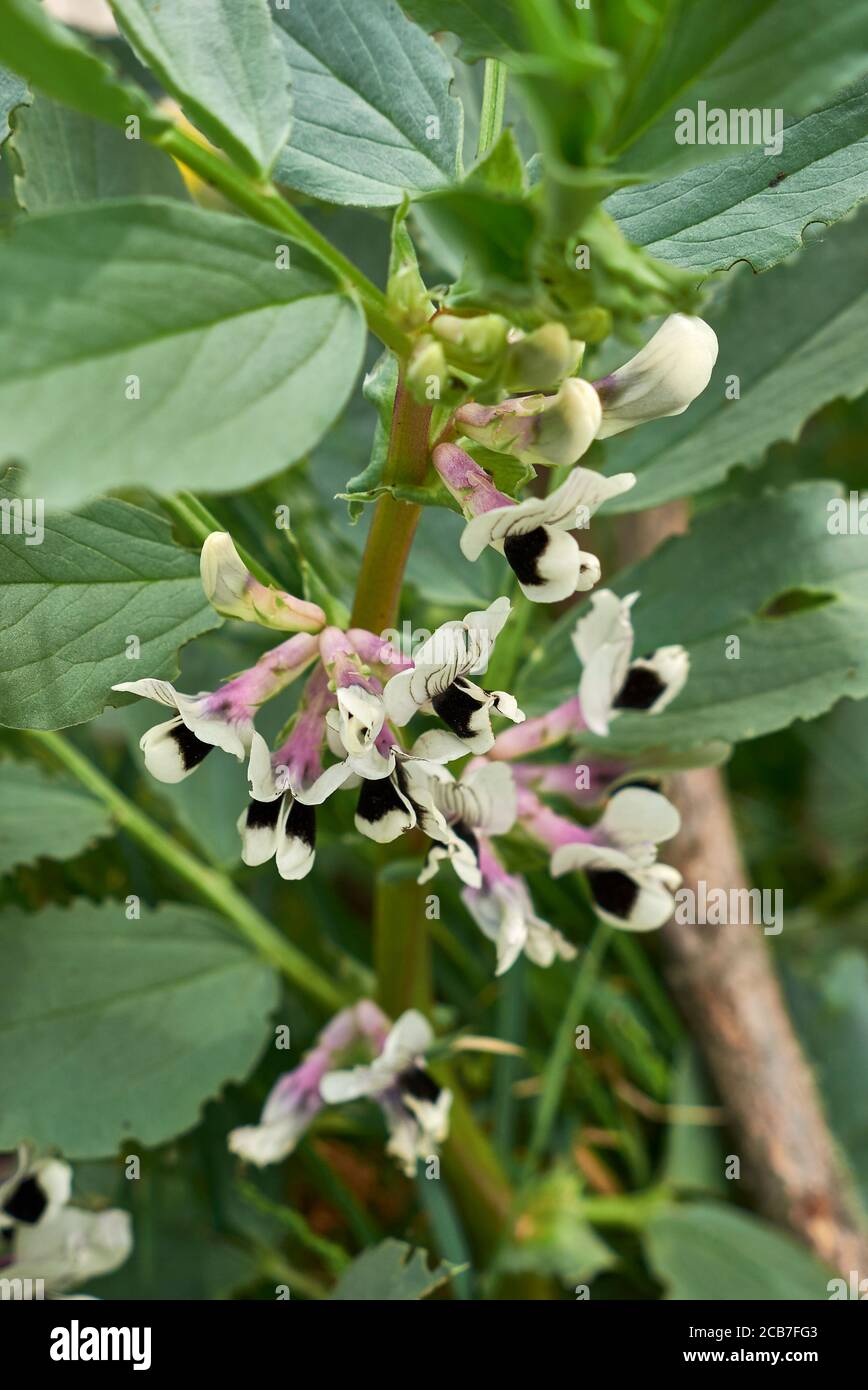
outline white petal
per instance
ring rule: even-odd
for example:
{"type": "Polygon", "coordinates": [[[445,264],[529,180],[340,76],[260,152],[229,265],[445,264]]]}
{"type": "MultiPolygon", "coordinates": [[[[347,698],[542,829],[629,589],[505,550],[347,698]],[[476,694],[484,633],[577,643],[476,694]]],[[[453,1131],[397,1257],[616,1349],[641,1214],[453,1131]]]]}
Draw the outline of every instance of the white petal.
{"type": "Polygon", "coordinates": [[[341,717],[340,728],[342,740],[347,752],[354,755],[364,754],[382,730],[385,719],[385,709],[381,698],[361,685],[352,685],[338,690],[337,697],[341,717]]]}
{"type": "Polygon", "coordinates": [[[67,1206],[50,1222],[19,1228],[16,1237],[16,1259],[6,1272],[13,1277],[44,1279],[47,1292],[60,1292],[117,1268],[126,1260],[132,1250],[132,1228],[129,1213],[116,1209],[95,1213],[67,1206]]]}
{"type": "Polygon", "coordinates": [[[517,576],[522,593],[532,602],[549,603],[562,601],[578,590],[589,589],[599,579],[600,567],[593,557],[583,554],[576,539],[566,531],[542,528],[545,539],[544,548],[520,564],[515,541],[509,542],[507,559],[517,576]]]}
{"type": "Polygon", "coordinates": [[[597,438],[606,438],[646,421],[683,413],[708,384],[718,355],[718,343],[714,331],[702,319],[682,314],[669,316],[641,351],[600,385],[603,404],[602,420],[597,433],[597,438]]]}
{"type": "Polygon", "coordinates": [[[413,746],[413,756],[436,763],[441,763],[467,756],[468,746],[450,730],[434,728],[423,732],[413,746]]]}
{"type": "Polygon", "coordinates": [[[390,721],[399,727],[406,725],[414,715],[418,707],[412,693],[411,686],[414,670],[408,670],[395,674],[386,684],[384,688],[383,699],[387,715],[390,721]]]}
{"type": "Polygon", "coordinates": [[[322,804],[330,795],[348,782],[353,770],[348,759],[343,762],[337,763],[324,770],[308,788],[297,787],[293,784],[293,791],[296,799],[304,805],[313,806],[322,804]]]}
{"type": "Polygon", "coordinates": [[[189,697],[177,692],[176,697],[178,710],[187,726],[201,741],[217,747],[240,760],[249,753],[253,732],[252,720],[233,721],[219,715],[203,712],[202,697],[189,697]]]}
{"type": "Polygon", "coordinates": [[[254,799],[265,802],[276,799],[285,790],[286,782],[284,776],[279,776],[274,767],[268,746],[263,736],[254,731],[251,742],[247,773],[250,792],[254,799]]]}
{"type": "Polygon", "coordinates": [[[499,691],[490,692],[496,710],[499,714],[515,723],[523,723],[526,717],[524,713],[519,707],[515,698],[509,692],[499,691]]]}
{"type": "Polygon", "coordinates": [[[183,728],[183,722],[179,716],[169,721],[152,727],[141,737],[139,745],[143,753],[146,768],[158,781],[168,784],[174,784],[183,780],[195,770],[199,763],[187,764],[181,744],[174,736],[179,728],[183,728]]]}
{"type": "Polygon", "coordinates": [[[260,1167],[279,1162],[293,1152],[299,1139],[309,1126],[310,1116],[297,1111],[271,1121],[233,1129],[227,1137],[229,1150],[248,1162],[260,1167]]]}
{"type": "Polygon", "coordinates": [[[424,1055],[434,1040],[434,1034],[430,1024],[421,1012],[415,1009],[411,1009],[404,1012],[395,1022],[385,1042],[382,1054],[383,1064],[399,1072],[418,1057],[424,1055]]]}
{"type": "Polygon", "coordinates": [[[167,706],[177,708],[177,693],[174,686],[170,683],[165,681],[152,679],[144,679],[136,681],[121,683],[114,685],[113,690],[135,694],[142,698],[147,698],[167,706]]]}
{"type": "Polygon", "coordinates": [[[323,1100],[329,1104],[338,1104],[375,1094],[380,1087],[379,1079],[370,1066],[358,1066],[348,1070],[340,1070],[329,1072],[320,1083],[320,1094],[323,1100]]]}
{"type": "Polygon", "coordinates": [[[647,788],[626,786],[616,791],[612,796],[599,823],[599,829],[619,845],[629,850],[647,845],[653,846],[670,839],[678,833],[681,823],[680,813],[663,794],[647,788]]]}
{"type": "Polygon", "coordinates": [[[447,794],[447,804],[451,802],[460,819],[475,830],[491,835],[507,834],[514,824],[517,814],[517,791],[512,770],[506,762],[496,762],[469,769],[447,794]]]}
{"type": "Polygon", "coordinates": [[[276,854],[281,809],[275,801],[251,803],[241,814],[237,822],[237,828],[242,839],[242,860],[248,867],[256,867],[270,860],[276,854]]]}
{"type": "Polygon", "coordinates": [[[313,866],[315,855],[315,847],[307,827],[308,817],[304,816],[305,833],[299,833],[296,823],[300,818],[299,811],[291,797],[287,796],[283,805],[278,826],[276,861],[278,872],[283,879],[293,881],[303,878],[309,873],[313,866]]]}

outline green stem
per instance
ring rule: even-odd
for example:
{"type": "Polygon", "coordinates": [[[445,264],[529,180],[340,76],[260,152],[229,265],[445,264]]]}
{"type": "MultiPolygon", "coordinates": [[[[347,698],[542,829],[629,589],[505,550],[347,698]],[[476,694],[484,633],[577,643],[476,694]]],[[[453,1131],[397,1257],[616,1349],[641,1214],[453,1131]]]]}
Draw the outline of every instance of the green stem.
{"type": "Polygon", "coordinates": [[[637,1192],[610,1196],[595,1196],[583,1198],[580,1204],[581,1214],[594,1224],[636,1230],[643,1230],[658,1212],[672,1202],[673,1194],[666,1186],[661,1185],[637,1192]]]}
{"type": "MultiPolygon", "coordinates": [[[[387,870],[377,878],[376,949],[380,999],[394,1016],[412,1005],[431,1008],[430,956],[423,887],[387,870]]],[[[511,1191],[487,1138],[479,1128],[448,1067],[436,1067],[440,1081],[454,1091],[449,1138],[443,1153],[444,1168],[454,1194],[455,1202],[480,1254],[490,1254],[500,1237],[511,1206],[511,1191]]],[[[351,622],[381,634],[397,622],[404,571],[421,508],[397,501],[388,494],[378,500],[358,578],[351,622]]],[[[428,468],[431,407],[417,403],[399,379],[384,479],[388,483],[422,483],[428,468]]]]}
{"type": "Polygon", "coordinates": [[[601,922],[596,928],[578,966],[570,994],[544,1074],[542,1092],[537,1106],[525,1166],[526,1172],[530,1172],[547,1147],[553,1123],[563,1092],[569,1060],[574,1047],[576,1024],[580,1019],[598,974],[611,934],[611,928],[601,922]]]}
{"type": "Polygon", "coordinates": [[[224,197],[257,221],[281,231],[292,241],[304,247],[334,271],[346,288],[351,288],[359,297],[370,329],[389,347],[400,355],[406,354],[409,344],[406,336],[390,317],[385,296],[346,256],[335,247],[267,182],[259,184],[215,152],[205,147],[175,126],[152,136],[153,142],[208,183],[218,189],[224,197]]]}
{"type": "Polygon", "coordinates": [[[507,69],[503,63],[495,59],[485,59],[483,92],[479,134],[477,146],[477,159],[481,158],[495,143],[502,129],[507,81],[507,69]]]}
{"type": "MultiPolygon", "coordinates": [[[[399,501],[387,493],[377,502],[358,577],[351,621],[353,625],[363,627],[375,633],[382,633],[396,624],[405,567],[421,512],[420,506],[399,501]]],[[[388,454],[383,476],[384,484],[422,484],[427,473],[429,456],[429,434],[432,406],[417,403],[400,379],[397,387],[388,454]]]]}
{"type": "MultiPolygon", "coordinates": [[[[378,874],[375,893],[374,954],[378,986],[378,1001],[386,1013],[395,1018],[409,1007],[430,1014],[432,1002],[431,966],[431,947],[425,914],[426,890],[416,882],[420,862],[415,859],[391,860],[378,874]]],[[[410,839],[417,838],[419,850],[423,850],[423,837],[415,832],[410,839]]],[[[404,838],[402,850],[413,848],[404,838]]]]}
{"type": "Polygon", "coordinates": [[[58,733],[28,730],[26,736],[47,751],[111,811],[118,825],[140,844],[144,850],[183,880],[199,897],[225,916],[264,958],[284,973],[290,982],[328,1011],[338,1010],[348,1001],[328,975],[284,937],[239,893],[224,874],[203,864],[152,821],[91,764],[76,748],[58,733]]]}

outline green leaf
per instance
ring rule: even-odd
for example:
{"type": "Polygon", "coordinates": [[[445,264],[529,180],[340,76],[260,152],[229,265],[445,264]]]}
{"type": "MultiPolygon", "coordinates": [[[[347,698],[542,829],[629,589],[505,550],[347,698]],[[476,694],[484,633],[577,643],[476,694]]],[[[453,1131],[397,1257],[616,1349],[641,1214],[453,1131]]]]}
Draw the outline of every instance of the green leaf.
{"type": "Polygon", "coordinates": [[[804,114],[826,103],[847,84],[864,76],[868,10],[846,0],[742,0],[736,5],[720,5],[717,0],[679,0],[665,27],[664,38],[652,62],[646,65],[641,79],[631,86],[611,145],[622,152],[621,165],[640,172],[704,161],[727,147],[675,144],[676,112],[686,109],[696,111],[701,100],[708,109],[782,110],[786,119],[804,114]]]}
{"type": "MultiPolygon", "coordinates": [[[[684,690],[664,713],[651,717],[623,711],[612,724],[608,740],[589,740],[595,746],[635,751],[653,743],[681,746],[712,739],[738,740],[756,737],[801,719],[815,718],[843,696],[868,696],[868,540],[865,536],[831,534],[827,528],[839,489],[825,482],[801,484],[783,493],[717,508],[696,517],[687,536],[671,539],[648,559],[616,577],[611,586],[620,594],[641,591],[633,610],[637,654],[680,641],[690,652],[690,674],[684,690]],[[738,637],[738,657],[727,656],[731,637],[738,637]]],[[[570,612],[532,656],[517,698],[529,712],[546,709],[576,693],[581,668],[569,639],[577,617],[570,612]]]]}
{"type": "Polygon", "coordinates": [[[100,838],[113,832],[111,818],[103,806],[74,785],[49,776],[34,764],[4,762],[0,766],[3,794],[0,804],[0,875],[19,865],[35,863],[41,857],[58,860],[76,857],[100,838]]]}
{"type": "Polygon", "coordinates": [[[626,237],[660,259],[679,266],[708,272],[728,268],[743,259],[756,271],[767,270],[801,245],[804,228],[811,223],[832,223],[843,217],[868,195],[868,81],[863,81],[821,110],[787,126],[782,154],[773,160],[756,148],[716,164],[704,165],[660,183],[620,190],[607,201],[606,210],[617,220],[626,237]]]}
{"type": "Polygon", "coordinates": [[[444,1261],[429,1270],[427,1252],[395,1239],[389,1239],[363,1251],[344,1272],[331,1294],[333,1301],[415,1301],[423,1298],[448,1281],[459,1268],[444,1261]]]}
{"type": "Polygon", "coordinates": [[[54,505],[74,502],[110,487],[139,483],[159,492],[202,487],[215,492],[243,488],[296,460],[315,444],[343,408],[360,365],[366,329],[361,312],[319,262],[293,247],[291,269],[279,269],[281,234],[240,219],[167,200],[123,200],[22,219],[0,246],[0,406],[5,420],[3,449],[31,468],[34,487],[54,505]]]}
{"type": "Polygon", "coordinates": [[[263,1049],[270,1031],[269,1015],[278,1002],[278,983],[274,971],[235,940],[216,916],[205,911],[170,904],[145,913],[140,921],[127,921],[123,904],[80,902],[67,909],[49,908],[34,917],[13,909],[0,916],[0,946],[6,963],[0,983],[0,1011],[5,1022],[0,1039],[0,1144],[9,1149],[27,1138],[40,1148],[58,1148],[69,1158],[108,1156],[129,1140],[153,1147],[195,1126],[203,1104],[228,1082],[246,1078],[263,1049]]]}
{"type": "Polygon", "coordinates": [[[463,117],[460,103],[450,95],[452,68],[440,49],[402,14],[394,0],[381,0],[376,4],[359,4],[354,0],[330,0],[326,6],[297,0],[290,9],[275,11],[274,17],[282,35],[294,85],[294,115],[292,137],[278,161],[275,177],[288,186],[329,202],[367,206],[399,205],[406,193],[415,196],[448,185],[457,174],[463,117]]]}
{"type": "Polygon", "coordinates": [[[187,199],[185,186],[179,170],[169,156],[142,140],[128,141],[120,131],[40,95],[31,104],[19,110],[14,119],[14,134],[8,145],[16,163],[15,192],[20,206],[30,212],[40,212],[67,204],[151,194],[187,199]]]}
{"type": "Polygon", "coordinates": [[[860,396],[868,384],[868,290],[854,278],[854,267],[863,255],[868,218],[864,215],[833,228],[821,245],[808,248],[791,264],[783,265],[757,280],[747,270],[734,273],[732,284],[705,315],[719,337],[720,353],[709,386],[684,414],[637,427],[607,447],[606,474],[633,470],[639,479],[635,488],[610,505],[607,512],[638,510],[714,486],[737,464],[752,466],[761,462],[768,447],[779,440],[795,440],[807,419],[833,398],[860,396]],[[727,399],[732,376],[738,379],[739,399],[727,399]]]}
{"type": "Polygon", "coordinates": [[[868,819],[868,722],[864,706],[845,699],[830,714],[811,729],[809,782],[805,799],[805,821],[814,842],[821,847],[823,861],[853,872],[863,863],[865,849],[864,825],[868,819]]]}
{"type": "Polygon", "coordinates": [[[646,1250],[650,1264],[666,1288],[667,1299],[723,1301],[736,1300],[820,1300],[828,1298],[828,1282],[832,1273],[789,1237],[747,1213],[720,1205],[705,1204],[669,1207],[652,1221],[647,1231],[646,1250]]]}
{"type": "MultiPolygon", "coordinates": [[[[868,1096],[864,1084],[864,1060],[868,1043],[868,962],[859,950],[841,950],[826,961],[798,961],[785,969],[784,983],[799,1035],[813,1064],[830,1124],[845,1150],[865,1201],[868,1197],[868,1096]]],[[[829,920],[819,924],[818,936],[823,935],[829,920]]],[[[864,706],[859,713],[864,727],[864,706]]],[[[860,824],[864,827],[864,812],[860,824]]]]}
{"type": "Polygon", "coordinates": [[[130,117],[137,117],[143,133],[158,134],[171,126],[172,122],[156,110],[147,94],[135,85],[119,78],[112,68],[83,43],[75,32],[52,19],[37,0],[0,0],[0,61],[29,82],[36,89],[66,105],[114,125],[124,127],[130,117]]]}
{"type": "Polygon", "coordinates": [[[402,7],[413,20],[430,33],[447,30],[459,38],[458,55],[468,63],[483,57],[501,58],[522,46],[521,26],[508,0],[401,0],[402,7]]]}
{"type": "Polygon", "coordinates": [[[100,500],[75,513],[59,513],[46,517],[43,543],[29,546],[25,535],[9,535],[0,549],[0,649],[0,723],[9,727],[53,729],[85,721],[102,711],[113,684],[129,679],[139,670],[153,676],[170,678],[177,673],[176,648],[221,623],[203,596],[196,556],[172,543],[170,526],[159,517],[116,500],[100,500]],[[129,637],[138,638],[140,661],[127,659],[129,637]]]}
{"type": "Polygon", "coordinates": [[[9,120],[10,114],[15,108],[28,100],[28,89],[26,83],[16,74],[0,67],[0,146],[5,141],[10,131],[9,120]]]}
{"type": "Polygon", "coordinates": [[[268,0],[196,0],[192,6],[188,0],[110,0],[121,27],[141,58],[178,100],[191,121],[242,168],[253,175],[267,176],[290,133],[290,74],[273,26],[268,0]]]}

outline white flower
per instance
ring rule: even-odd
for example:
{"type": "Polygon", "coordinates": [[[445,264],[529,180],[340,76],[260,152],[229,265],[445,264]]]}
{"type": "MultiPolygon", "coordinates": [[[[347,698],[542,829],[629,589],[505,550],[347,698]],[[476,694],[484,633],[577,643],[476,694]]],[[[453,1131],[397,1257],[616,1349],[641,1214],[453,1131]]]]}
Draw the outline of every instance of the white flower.
{"type": "Polygon", "coordinates": [[[369,1096],[381,1105],[390,1130],[389,1152],[395,1156],[409,1177],[415,1173],[417,1159],[430,1156],[433,1149],[447,1137],[452,1093],[438,1087],[425,1068],[425,1055],[434,1041],[433,1031],[424,1016],[416,1010],[407,1010],[394,1024],[386,1039],[381,1052],[371,1063],[346,1070],[329,1072],[320,1082],[320,1094],[327,1104],[337,1104],[369,1096]]]}
{"type": "Polygon", "coordinates": [[[681,875],[673,867],[662,864],[642,864],[630,854],[618,849],[589,843],[569,843],[556,848],[551,860],[551,872],[555,877],[576,871],[584,871],[596,912],[605,921],[616,927],[637,931],[653,930],[663,925],[673,913],[675,905],[672,894],[681,882],[681,875]]]}
{"type": "Polygon", "coordinates": [[[488,544],[505,555],[526,597],[537,602],[558,602],[575,592],[591,589],[600,577],[600,565],[596,557],[582,551],[570,530],[587,526],[590,518],[605,501],[626,491],[635,484],[635,475],[628,473],[608,477],[577,466],[560,487],[546,497],[529,499],[514,505],[494,508],[472,518],[462,533],[461,550],[470,561],[476,560],[488,544]]]}
{"type": "Polygon", "coordinates": [[[69,1165],[57,1159],[46,1158],[36,1159],[27,1145],[21,1145],[16,1153],[0,1155],[0,1232],[9,1228],[34,1225],[53,1219],[69,1200],[71,1192],[72,1171],[69,1165]]]}
{"type": "Polygon", "coordinates": [[[484,763],[467,768],[458,782],[446,768],[440,768],[431,785],[435,805],[446,821],[447,835],[437,837],[417,882],[424,883],[436,875],[441,861],[451,862],[456,873],[468,887],[479,889],[482,885],[480,838],[508,833],[515,822],[517,814],[517,792],[511,769],[506,763],[484,763]]]}
{"type": "Polygon", "coordinates": [[[544,466],[571,466],[583,456],[597,435],[602,418],[600,396],[589,381],[569,376],[553,395],[536,394],[515,397],[489,407],[471,401],[456,412],[456,419],[466,435],[487,447],[518,457],[522,462],[544,466]]]}
{"type": "Polygon", "coordinates": [[[643,711],[653,715],[662,711],[679,694],[687,679],[689,664],[688,652],[680,644],[658,648],[647,657],[632,659],[634,635],[629,611],[639,594],[635,592],[622,599],[608,589],[592,594],[590,611],[578,621],[573,636],[573,644],[583,666],[578,692],[582,716],[588,728],[599,735],[607,735],[610,720],[622,709],[643,711]]]}
{"type": "Polygon", "coordinates": [[[238,819],[237,827],[242,839],[242,861],[250,867],[257,867],[274,857],[280,877],[289,881],[299,880],[307,876],[314,864],[316,841],[316,817],[314,808],[303,803],[289,791],[276,799],[269,801],[251,800],[238,819]]]}
{"type": "Polygon", "coordinates": [[[42,1281],[47,1298],[62,1297],[67,1289],[118,1267],[129,1255],[132,1245],[130,1216],[125,1211],[112,1210],[96,1213],[69,1207],[73,1174],[69,1165],[55,1158],[36,1158],[28,1145],[23,1145],[14,1153],[0,1154],[0,1273],[5,1278],[42,1281]]]}
{"type": "Polygon", "coordinates": [[[467,752],[483,753],[493,746],[491,715],[492,709],[517,723],[523,721],[524,715],[511,695],[503,691],[488,692],[467,678],[469,674],[485,668],[496,638],[510,613],[509,599],[498,598],[487,610],[469,613],[463,621],[448,622],[436,630],[418,651],[413,668],[396,674],[385,686],[384,700],[388,717],[399,727],[407,724],[417,711],[435,712],[453,733],[433,729],[420,738],[417,748],[420,756],[441,760],[467,752]],[[464,746],[456,748],[456,738],[464,746]]]}
{"type": "Polygon", "coordinates": [[[435,760],[417,757],[415,747],[409,754],[394,745],[391,751],[391,771],[388,777],[362,780],[355,818],[356,829],[378,843],[388,843],[417,826],[430,837],[439,840],[449,840],[449,831],[445,819],[435,805],[433,787],[442,770],[435,760]]]}
{"type": "Polygon", "coordinates": [[[132,1248],[132,1227],[129,1213],[118,1208],[94,1213],[67,1205],[51,1220],[16,1230],[12,1262],[2,1269],[3,1277],[44,1281],[47,1296],[58,1296],[92,1278],[112,1272],[127,1260],[132,1248]]]}
{"type": "Polygon", "coordinates": [[[682,314],[670,315],[645,346],[629,361],[610,375],[594,383],[602,404],[602,418],[596,438],[607,438],[646,421],[681,414],[708,385],[718,353],[718,342],[714,331],[702,319],[682,314]]]}
{"type": "Polygon", "coordinates": [[[177,713],[172,719],[149,729],[140,740],[146,767],[158,781],[176,784],[191,774],[216,746],[240,760],[249,755],[255,741],[264,742],[256,732],[249,712],[240,708],[234,699],[220,691],[189,696],[177,691],[171,683],[153,678],[116,684],[112,689],[146,698],[174,709],[177,713]]]}
{"type": "Polygon", "coordinates": [[[497,977],[509,970],[522,952],[537,965],[548,968],[557,958],[568,960],[576,957],[576,950],[563,935],[536,914],[525,883],[521,878],[508,874],[497,865],[498,872],[485,873],[481,889],[466,888],[461,896],[469,912],[486,937],[495,942],[497,950],[497,977]]]}

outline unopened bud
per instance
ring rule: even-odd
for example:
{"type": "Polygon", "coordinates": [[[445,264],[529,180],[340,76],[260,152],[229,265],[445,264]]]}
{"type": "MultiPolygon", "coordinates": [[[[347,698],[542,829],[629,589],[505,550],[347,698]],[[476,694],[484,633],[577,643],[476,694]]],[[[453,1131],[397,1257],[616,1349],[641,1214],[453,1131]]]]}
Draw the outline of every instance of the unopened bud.
{"type": "Polygon", "coordinates": [[[405,379],[408,390],[417,401],[422,402],[445,398],[450,378],[449,368],[442,345],[426,335],[419,339],[411,354],[406,368],[405,379]]]}
{"type": "Polygon", "coordinates": [[[557,394],[549,396],[540,394],[511,399],[491,408],[472,403],[460,408],[455,417],[467,435],[486,447],[518,457],[522,462],[545,466],[571,465],[584,455],[593,440],[600,425],[601,411],[599,398],[590,382],[570,376],[561,386],[557,394]]]}
{"type": "Polygon", "coordinates": [[[325,614],[319,606],[262,584],[249,571],[240,557],[228,533],[213,532],[206,539],[201,550],[200,565],[201,580],[207,599],[218,613],[280,631],[316,633],[325,626],[325,614]]]}
{"type": "Polygon", "coordinates": [[[440,313],[431,320],[431,330],[444,345],[448,361],[461,369],[478,374],[487,374],[496,365],[506,346],[508,327],[506,320],[495,314],[486,314],[469,317],[440,313]]]}
{"type": "Polygon", "coordinates": [[[544,325],[528,334],[510,333],[503,378],[506,389],[513,391],[539,390],[556,386],[566,377],[573,376],[580,366],[584,351],[584,343],[570,338],[568,331],[563,324],[553,322],[544,325]]]}
{"type": "Polygon", "coordinates": [[[429,319],[432,309],[426,288],[415,264],[404,262],[389,278],[387,289],[387,299],[394,318],[406,331],[412,331],[420,327],[429,319]]]}

